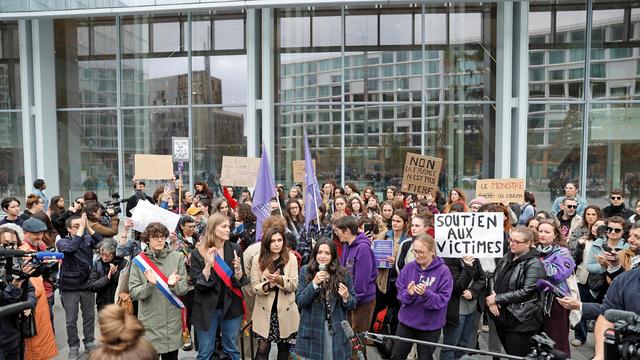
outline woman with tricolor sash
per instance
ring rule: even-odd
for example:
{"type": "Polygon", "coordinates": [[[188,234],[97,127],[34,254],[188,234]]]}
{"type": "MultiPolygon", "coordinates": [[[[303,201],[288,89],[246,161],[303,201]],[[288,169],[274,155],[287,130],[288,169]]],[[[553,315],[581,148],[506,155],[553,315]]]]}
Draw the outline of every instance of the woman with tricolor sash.
{"type": "Polygon", "coordinates": [[[198,343],[197,360],[209,360],[214,352],[216,345],[216,331],[220,328],[223,350],[233,360],[238,360],[240,355],[236,342],[245,310],[245,305],[242,293],[241,287],[248,284],[249,280],[243,270],[242,251],[239,245],[228,241],[231,233],[230,218],[219,212],[214,214],[208,219],[205,231],[197,247],[191,252],[191,263],[190,274],[195,284],[193,304],[192,322],[196,331],[198,343]]]}
{"type": "Polygon", "coordinates": [[[186,311],[184,305],[178,297],[187,294],[187,276],[184,260],[184,256],[167,245],[167,239],[169,232],[165,226],[160,223],[154,222],[148,225],[140,237],[148,246],[134,258],[129,281],[129,288],[132,299],[138,301],[138,318],[143,324],[146,330],[145,337],[153,346],[160,355],[161,359],[168,360],[178,359],[178,350],[188,338],[188,333],[186,327],[186,311]]]}

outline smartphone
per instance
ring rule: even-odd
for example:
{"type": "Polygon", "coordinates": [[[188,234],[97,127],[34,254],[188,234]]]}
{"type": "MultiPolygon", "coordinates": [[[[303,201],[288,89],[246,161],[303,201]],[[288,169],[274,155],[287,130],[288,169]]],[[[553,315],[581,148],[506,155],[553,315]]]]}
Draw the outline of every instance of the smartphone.
{"type": "Polygon", "coordinates": [[[614,252],[613,251],[613,249],[606,243],[605,242],[602,246],[603,251],[610,253],[614,252]]]}
{"type": "Polygon", "coordinates": [[[374,226],[374,224],[369,223],[365,223],[364,226],[364,232],[367,233],[373,234],[374,226]]]}

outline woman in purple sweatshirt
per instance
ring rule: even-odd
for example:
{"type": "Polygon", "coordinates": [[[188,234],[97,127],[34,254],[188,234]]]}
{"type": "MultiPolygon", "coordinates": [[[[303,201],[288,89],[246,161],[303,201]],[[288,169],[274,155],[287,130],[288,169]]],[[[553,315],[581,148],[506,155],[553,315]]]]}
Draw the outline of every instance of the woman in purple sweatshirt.
{"type": "MultiPolygon", "coordinates": [[[[396,284],[401,307],[398,316],[399,323],[396,336],[431,342],[438,342],[441,330],[446,322],[447,304],[451,297],[453,285],[453,280],[449,269],[441,258],[436,256],[435,241],[430,235],[422,234],[414,238],[412,251],[415,256],[415,260],[405,265],[398,277],[396,284]]],[[[392,360],[405,360],[412,347],[412,343],[395,341],[392,353],[392,360]]],[[[417,348],[419,360],[432,359],[433,348],[419,344],[417,348]]]]}

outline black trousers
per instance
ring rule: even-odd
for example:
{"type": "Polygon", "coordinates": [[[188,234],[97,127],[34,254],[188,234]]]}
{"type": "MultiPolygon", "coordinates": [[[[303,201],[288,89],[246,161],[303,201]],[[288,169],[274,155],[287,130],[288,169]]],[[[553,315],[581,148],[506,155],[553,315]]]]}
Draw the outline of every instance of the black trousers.
{"type": "Polygon", "coordinates": [[[21,354],[20,337],[0,347],[0,360],[19,360],[22,358],[21,354]]]}
{"type": "Polygon", "coordinates": [[[164,360],[178,360],[178,354],[179,350],[176,350],[171,352],[160,354],[159,354],[161,359],[164,360]]]}
{"type": "MultiPolygon", "coordinates": [[[[397,336],[405,338],[437,343],[440,336],[441,329],[429,331],[418,330],[407,326],[399,322],[397,329],[397,336]]],[[[391,360],[406,360],[409,353],[410,353],[413,343],[394,340],[393,348],[391,358],[391,360]]],[[[417,344],[418,360],[432,360],[435,349],[434,347],[417,344]]]]}
{"type": "Polygon", "coordinates": [[[510,355],[521,356],[525,356],[529,354],[531,350],[531,337],[538,333],[536,331],[526,332],[515,332],[502,329],[498,326],[496,330],[502,344],[506,353],[510,355]]]}

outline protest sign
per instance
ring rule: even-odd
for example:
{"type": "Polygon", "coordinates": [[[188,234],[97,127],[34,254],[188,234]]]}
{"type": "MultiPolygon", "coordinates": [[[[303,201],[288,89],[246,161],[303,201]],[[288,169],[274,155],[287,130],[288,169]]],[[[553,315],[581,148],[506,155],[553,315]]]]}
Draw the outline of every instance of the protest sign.
{"type": "Polygon", "coordinates": [[[430,192],[434,197],[438,188],[438,182],[440,171],[442,164],[442,159],[428,156],[411,153],[407,153],[404,168],[401,190],[402,192],[425,195],[430,192]]]}
{"type": "Polygon", "coordinates": [[[393,240],[375,240],[372,244],[374,254],[376,262],[378,268],[390,268],[392,267],[387,258],[393,255],[393,240]]]}
{"type": "Polygon", "coordinates": [[[501,258],[503,255],[503,233],[504,213],[475,212],[473,213],[461,213],[435,214],[435,231],[436,251],[437,255],[442,257],[461,258],[468,255],[478,258],[501,258]]]}
{"type": "Polygon", "coordinates": [[[476,196],[481,196],[485,198],[490,202],[495,203],[505,203],[514,202],[520,204],[524,202],[525,179],[509,178],[507,179],[487,179],[477,180],[476,185],[476,196]]]}
{"type": "Polygon", "coordinates": [[[134,158],[135,172],[134,178],[141,180],[164,180],[174,178],[172,156],[170,155],[135,154],[134,158]]]}
{"type": "Polygon", "coordinates": [[[180,219],[180,215],[174,213],[153,204],[146,200],[139,200],[135,208],[131,209],[132,216],[131,218],[133,222],[133,229],[142,233],[150,222],[161,222],[171,232],[175,230],[180,219]]]}
{"type": "Polygon", "coordinates": [[[172,158],[174,162],[189,162],[190,158],[189,157],[189,137],[172,137],[172,158]]]}
{"type": "Polygon", "coordinates": [[[249,187],[255,187],[260,163],[260,158],[239,157],[231,156],[223,156],[222,171],[220,180],[221,184],[226,186],[249,187]]]}
{"type": "MultiPolygon", "coordinates": [[[[295,160],[291,163],[293,163],[293,181],[297,183],[304,183],[305,181],[305,161],[303,160],[295,160]]],[[[316,169],[316,162],[317,161],[313,160],[313,167],[315,171],[316,169]]]]}

